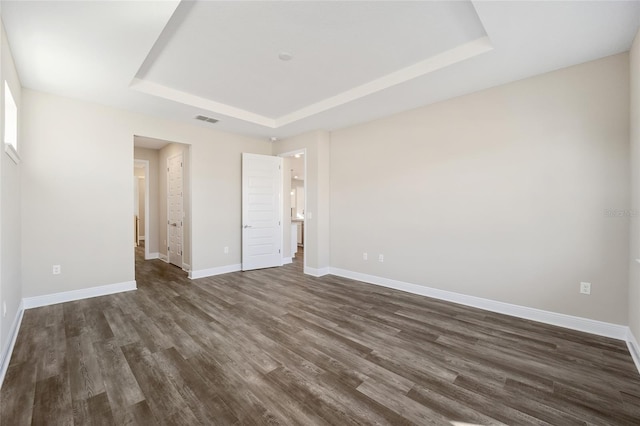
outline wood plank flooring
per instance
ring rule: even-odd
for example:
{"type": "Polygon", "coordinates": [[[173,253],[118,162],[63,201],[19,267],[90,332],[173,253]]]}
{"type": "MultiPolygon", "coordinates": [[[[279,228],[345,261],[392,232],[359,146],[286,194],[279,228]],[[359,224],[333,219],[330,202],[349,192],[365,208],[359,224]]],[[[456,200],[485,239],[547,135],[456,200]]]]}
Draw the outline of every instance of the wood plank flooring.
{"type": "Polygon", "coordinates": [[[156,425],[315,424],[558,425],[640,425],[640,378],[624,343],[330,276],[321,278],[303,277],[300,261],[282,268],[223,275],[191,281],[177,268],[157,260],[143,261],[138,249],[136,264],[138,291],[50,306],[26,311],[0,397],[1,425],[156,425]]]}

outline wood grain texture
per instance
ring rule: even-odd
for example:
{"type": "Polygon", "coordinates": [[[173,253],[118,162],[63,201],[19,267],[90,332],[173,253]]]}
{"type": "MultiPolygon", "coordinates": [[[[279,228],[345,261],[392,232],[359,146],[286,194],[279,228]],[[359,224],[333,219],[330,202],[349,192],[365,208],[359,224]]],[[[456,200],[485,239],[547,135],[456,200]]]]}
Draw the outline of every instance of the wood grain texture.
{"type": "Polygon", "coordinates": [[[195,425],[285,424],[494,425],[640,425],[640,377],[623,342],[470,308],[332,276],[315,278],[303,275],[300,258],[286,267],[228,274],[191,281],[182,270],[158,260],[143,261],[141,246],[136,252],[137,291],[60,304],[26,311],[0,397],[0,425],[195,425]]]}

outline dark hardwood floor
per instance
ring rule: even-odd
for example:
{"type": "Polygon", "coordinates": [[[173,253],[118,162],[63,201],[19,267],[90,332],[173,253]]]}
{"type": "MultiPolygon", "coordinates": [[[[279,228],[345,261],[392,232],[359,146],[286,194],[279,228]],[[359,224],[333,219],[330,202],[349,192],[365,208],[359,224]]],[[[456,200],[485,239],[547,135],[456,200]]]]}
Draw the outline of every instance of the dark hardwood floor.
{"type": "Polygon", "coordinates": [[[45,307],[26,311],[1,394],[1,425],[13,425],[300,424],[436,424],[440,425],[539,424],[569,425],[576,424],[640,424],[640,379],[624,343],[330,276],[316,279],[302,275],[300,261],[281,268],[223,275],[191,281],[182,270],[158,260],[142,261],[140,248],[136,261],[137,291],[45,307]]]}

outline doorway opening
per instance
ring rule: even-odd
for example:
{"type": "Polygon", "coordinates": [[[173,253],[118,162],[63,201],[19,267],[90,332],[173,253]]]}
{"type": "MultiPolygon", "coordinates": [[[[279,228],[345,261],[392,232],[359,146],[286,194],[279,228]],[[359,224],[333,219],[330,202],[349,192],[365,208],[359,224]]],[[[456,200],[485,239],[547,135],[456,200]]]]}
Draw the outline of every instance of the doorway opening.
{"type": "Polygon", "coordinates": [[[306,149],[302,149],[281,154],[278,156],[283,157],[284,183],[284,195],[283,200],[285,216],[284,217],[283,238],[285,250],[283,257],[283,263],[293,263],[303,271],[306,265],[305,253],[306,233],[306,228],[305,224],[307,207],[307,180],[306,149]]]}
{"type": "Polygon", "coordinates": [[[135,241],[139,244],[137,251],[140,256],[144,245],[144,260],[159,259],[172,264],[187,272],[191,270],[191,228],[190,145],[134,135],[134,167],[134,175],[139,174],[137,189],[138,199],[134,201],[134,213],[138,211],[137,226],[134,221],[134,228],[142,235],[135,241]],[[144,170],[144,179],[140,173],[139,168],[144,170]],[[144,181],[144,188],[139,182],[144,181]]]}

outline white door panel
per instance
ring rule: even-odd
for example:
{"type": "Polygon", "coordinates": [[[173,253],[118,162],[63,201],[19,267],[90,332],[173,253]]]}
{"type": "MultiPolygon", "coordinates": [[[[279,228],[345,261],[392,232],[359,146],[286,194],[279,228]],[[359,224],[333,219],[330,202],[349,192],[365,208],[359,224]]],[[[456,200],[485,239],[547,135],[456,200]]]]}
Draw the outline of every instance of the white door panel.
{"type": "Polygon", "coordinates": [[[281,226],[282,214],[281,202],[282,198],[282,159],[277,157],[253,154],[243,154],[242,165],[242,270],[248,270],[278,266],[282,266],[282,230],[281,226]]]}
{"type": "Polygon", "coordinates": [[[168,213],[167,235],[168,237],[168,257],[170,263],[182,268],[183,222],[183,168],[182,155],[176,155],[167,159],[167,171],[168,193],[167,197],[168,213]]]}

